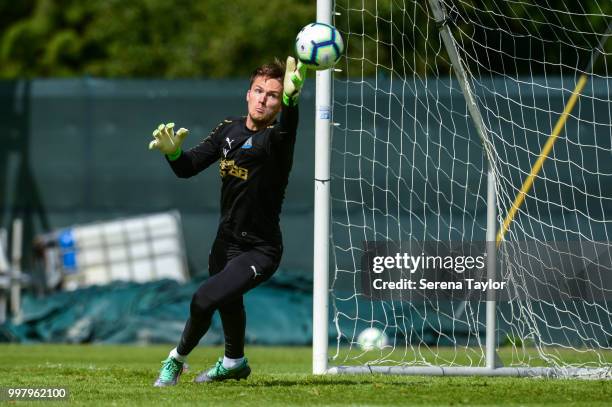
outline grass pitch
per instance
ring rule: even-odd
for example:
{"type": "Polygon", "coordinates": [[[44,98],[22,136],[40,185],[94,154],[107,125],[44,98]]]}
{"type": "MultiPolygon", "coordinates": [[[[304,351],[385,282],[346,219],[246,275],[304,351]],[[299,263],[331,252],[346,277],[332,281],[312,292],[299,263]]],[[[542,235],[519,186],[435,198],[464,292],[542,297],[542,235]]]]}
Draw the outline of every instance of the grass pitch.
{"type": "MultiPolygon", "coordinates": [[[[190,357],[190,371],[182,377],[178,386],[169,388],[156,388],[152,387],[162,360],[166,357],[171,346],[33,345],[0,345],[0,387],[39,387],[63,386],[69,389],[70,401],[48,403],[74,405],[217,405],[287,406],[292,405],[344,405],[493,406],[609,406],[612,402],[612,381],[595,381],[517,378],[453,377],[425,377],[366,375],[354,376],[314,376],[310,374],[311,364],[311,348],[269,347],[246,347],[253,373],[247,381],[207,384],[196,384],[191,381],[200,370],[210,367],[222,353],[222,348],[199,347],[190,357]]],[[[10,404],[41,406],[41,401],[17,401],[10,404]]]]}

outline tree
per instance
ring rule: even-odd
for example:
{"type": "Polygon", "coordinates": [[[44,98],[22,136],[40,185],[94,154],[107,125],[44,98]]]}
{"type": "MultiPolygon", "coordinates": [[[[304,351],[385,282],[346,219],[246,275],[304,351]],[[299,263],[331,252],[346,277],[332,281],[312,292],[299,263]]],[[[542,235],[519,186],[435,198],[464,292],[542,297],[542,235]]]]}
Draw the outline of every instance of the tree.
{"type": "Polygon", "coordinates": [[[315,4],[306,0],[270,0],[263,2],[240,0],[221,2],[214,0],[192,1],[136,0],[128,2],[116,0],[98,1],[72,0],[32,0],[13,10],[5,1],[0,6],[0,11],[11,10],[2,19],[3,24],[7,24],[0,34],[0,77],[7,78],[41,76],[59,76],[90,75],[102,77],[215,77],[243,75],[262,63],[291,53],[295,36],[301,27],[315,18],[315,4]]]}

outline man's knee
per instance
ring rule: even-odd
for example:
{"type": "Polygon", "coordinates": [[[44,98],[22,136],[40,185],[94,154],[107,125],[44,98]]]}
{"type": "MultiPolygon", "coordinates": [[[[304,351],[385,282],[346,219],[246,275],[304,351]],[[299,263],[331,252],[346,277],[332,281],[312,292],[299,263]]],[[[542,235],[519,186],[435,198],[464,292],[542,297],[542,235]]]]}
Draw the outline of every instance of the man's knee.
{"type": "Polygon", "coordinates": [[[219,312],[222,314],[226,314],[228,315],[240,313],[244,313],[244,305],[241,297],[239,300],[235,300],[228,303],[222,304],[219,307],[219,312]]]}
{"type": "Polygon", "coordinates": [[[215,309],[216,305],[213,300],[208,297],[205,292],[198,290],[192,297],[190,306],[190,310],[191,316],[198,319],[207,318],[211,316],[215,309]]]}

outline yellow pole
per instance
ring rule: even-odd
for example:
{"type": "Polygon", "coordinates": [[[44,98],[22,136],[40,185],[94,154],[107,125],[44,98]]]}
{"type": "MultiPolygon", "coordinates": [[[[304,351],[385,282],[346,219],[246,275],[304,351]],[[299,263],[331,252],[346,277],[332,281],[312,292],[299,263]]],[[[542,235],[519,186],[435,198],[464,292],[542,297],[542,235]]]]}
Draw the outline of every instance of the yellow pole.
{"type": "Polygon", "coordinates": [[[535,179],[552,149],[554,144],[562,130],[568,117],[586,84],[588,79],[586,74],[581,74],[574,90],[563,112],[559,118],[551,134],[545,144],[537,160],[533,166],[529,175],[524,182],[509,211],[497,235],[496,242],[498,247],[509,229],[511,223],[517,212],[531,188],[535,179]]]}

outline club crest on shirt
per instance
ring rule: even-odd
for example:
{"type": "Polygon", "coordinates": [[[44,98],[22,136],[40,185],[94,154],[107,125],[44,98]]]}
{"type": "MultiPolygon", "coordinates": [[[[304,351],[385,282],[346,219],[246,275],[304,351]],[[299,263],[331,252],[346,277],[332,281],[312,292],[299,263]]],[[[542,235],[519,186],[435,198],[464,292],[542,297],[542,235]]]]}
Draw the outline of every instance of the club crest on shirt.
{"type": "Polygon", "coordinates": [[[249,137],[249,138],[242,146],[243,149],[248,149],[252,148],[252,137],[249,137]]]}

